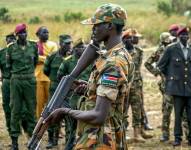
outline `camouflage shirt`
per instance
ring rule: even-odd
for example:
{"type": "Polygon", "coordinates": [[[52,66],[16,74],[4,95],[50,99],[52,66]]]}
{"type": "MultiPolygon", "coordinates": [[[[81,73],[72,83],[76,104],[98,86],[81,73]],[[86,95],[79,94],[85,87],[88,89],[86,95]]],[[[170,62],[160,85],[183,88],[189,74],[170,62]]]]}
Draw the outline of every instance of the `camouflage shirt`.
{"type": "Polygon", "coordinates": [[[160,74],[159,68],[158,70],[156,66],[154,66],[154,63],[157,63],[159,60],[165,49],[165,46],[164,45],[160,45],[158,49],[154,52],[152,53],[150,57],[146,60],[145,64],[144,64],[148,71],[150,72],[155,76],[156,76],[160,75],[162,78],[160,82],[159,80],[159,84],[158,82],[161,91],[164,92],[165,80],[161,73],[160,74]]]}
{"type": "Polygon", "coordinates": [[[100,57],[97,60],[94,67],[89,79],[88,90],[86,98],[81,106],[81,110],[86,110],[86,111],[90,110],[94,108],[96,103],[96,97],[99,96],[106,97],[112,102],[112,106],[105,122],[102,126],[94,125],[83,122],[78,121],[78,129],[77,136],[78,134],[77,143],[75,149],[93,149],[116,150],[119,142],[117,142],[118,138],[116,134],[121,128],[122,123],[123,111],[124,102],[126,97],[129,90],[130,81],[132,81],[133,72],[135,67],[131,61],[131,57],[125,49],[121,43],[104,53],[100,53],[100,57]]]}

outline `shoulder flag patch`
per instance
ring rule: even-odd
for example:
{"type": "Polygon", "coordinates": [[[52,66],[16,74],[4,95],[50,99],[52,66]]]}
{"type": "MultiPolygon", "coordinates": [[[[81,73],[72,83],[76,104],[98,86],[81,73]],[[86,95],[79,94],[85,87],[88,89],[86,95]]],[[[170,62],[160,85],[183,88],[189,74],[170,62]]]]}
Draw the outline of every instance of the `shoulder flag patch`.
{"type": "Polygon", "coordinates": [[[116,87],[117,86],[118,78],[112,75],[107,74],[103,74],[101,78],[101,84],[104,85],[112,86],[113,88],[113,86],[116,87]]]}

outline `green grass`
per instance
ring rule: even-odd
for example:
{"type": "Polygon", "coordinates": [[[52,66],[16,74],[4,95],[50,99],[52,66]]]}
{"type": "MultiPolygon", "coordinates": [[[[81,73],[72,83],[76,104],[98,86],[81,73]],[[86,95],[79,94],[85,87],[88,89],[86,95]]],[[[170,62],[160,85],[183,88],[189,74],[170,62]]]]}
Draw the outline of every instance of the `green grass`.
{"type": "MultiPolygon", "coordinates": [[[[159,37],[160,33],[167,30],[169,25],[173,23],[186,23],[186,18],[175,15],[168,18],[162,14],[157,13],[157,0],[13,0],[0,0],[0,7],[5,7],[10,10],[10,14],[14,21],[13,23],[7,24],[0,23],[1,27],[0,30],[0,44],[3,45],[4,35],[14,30],[15,25],[20,22],[29,23],[31,19],[37,16],[40,20],[40,24],[30,24],[28,30],[29,28],[29,38],[33,39],[37,38],[34,33],[39,26],[44,25],[48,27],[50,31],[50,36],[51,40],[58,41],[58,34],[66,33],[71,34],[74,39],[75,40],[81,37],[89,39],[90,35],[91,27],[86,27],[81,25],[79,20],[72,22],[68,23],[64,21],[64,13],[68,12],[82,13],[84,18],[90,17],[95,10],[98,6],[104,3],[116,3],[122,6],[127,10],[128,16],[127,27],[134,27],[138,29],[138,31],[142,33],[149,44],[157,44],[159,37]],[[57,22],[55,17],[61,18],[57,22]]],[[[164,1],[170,1],[166,0],[164,1]]]]}

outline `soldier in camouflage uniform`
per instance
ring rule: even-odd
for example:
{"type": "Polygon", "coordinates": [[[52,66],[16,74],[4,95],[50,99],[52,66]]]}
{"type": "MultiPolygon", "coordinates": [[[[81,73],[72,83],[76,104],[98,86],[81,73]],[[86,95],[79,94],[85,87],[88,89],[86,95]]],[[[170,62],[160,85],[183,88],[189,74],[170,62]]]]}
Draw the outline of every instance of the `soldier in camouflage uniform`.
{"type": "Polygon", "coordinates": [[[163,97],[162,108],[162,115],[163,113],[162,122],[162,135],[160,140],[164,142],[169,140],[169,134],[170,118],[173,107],[173,97],[169,95],[165,94],[165,79],[156,67],[153,66],[153,64],[158,62],[160,57],[163,53],[167,45],[168,45],[172,42],[174,38],[167,32],[162,32],[160,36],[160,44],[158,49],[146,60],[145,64],[144,64],[148,71],[150,71],[155,77],[160,76],[161,78],[162,79],[158,82],[159,88],[161,92],[163,97]]]}
{"type": "MultiPolygon", "coordinates": [[[[76,65],[78,60],[81,56],[85,48],[86,48],[82,39],[79,39],[78,41],[74,43],[73,51],[73,55],[66,57],[60,66],[57,75],[60,80],[62,77],[67,75],[71,73],[71,72],[74,68],[76,65]]],[[[67,142],[69,138],[73,139],[73,142],[69,143],[70,144],[66,147],[69,147],[69,149],[73,147],[75,138],[76,128],[77,126],[76,121],[73,125],[69,124],[70,122],[65,117],[65,131],[66,133],[65,138],[67,142]],[[70,133],[70,132],[72,128],[72,133],[70,133]]],[[[75,92],[71,94],[69,102],[70,106],[74,109],[77,109],[77,105],[80,98],[79,95],[78,96],[75,92]]],[[[79,79],[81,80],[88,81],[91,71],[92,68],[91,65],[87,68],[86,68],[78,78],[79,79]]]]}
{"type": "Polygon", "coordinates": [[[0,49],[0,68],[1,72],[2,88],[1,86],[2,90],[2,104],[5,116],[7,129],[7,130],[10,135],[11,130],[10,126],[11,110],[9,105],[10,103],[10,82],[9,71],[7,67],[6,69],[6,56],[7,48],[12,42],[16,41],[16,38],[13,33],[6,35],[6,39],[7,47],[2,49],[1,51],[0,49]]]}
{"type": "Polygon", "coordinates": [[[98,46],[103,40],[105,45],[106,51],[100,51],[94,67],[90,76],[88,87],[87,95],[84,101],[81,105],[80,110],[75,110],[67,108],[61,108],[54,111],[46,120],[47,123],[51,123],[55,121],[55,119],[60,117],[61,115],[66,114],[75,118],[78,119],[78,124],[79,126],[77,135],[78,137],[77,142],[74,149],[77,150],[84,149],[107,150],[111,150],[122,149],[127,150],[126,143],[121,133],[125,133],[123,121],[124,113],[124,106],[128,91],[129,91],[130,82],[132,81],[134,66],[129,55],[121,41],[121,35],[123,27],[125,23],[126,17],[126,13],[124,9],[117,5],[113,4],[104,4],[98,8],[96,12],[93,17],[82,22],[84,24],[93,24],[93,32],[92,37],[93,41],[87,48],[97,51],[99,50],[98,46]]]}
{"type": "Polygon", "coordinates": [[[135,69],[134,78],[130,89],[128,105],[130,105],[132,110],[132,125],[134,129],[134,141],[137,142],[145,142],[145,140],[143,139],[152,138],[152,135],[146,134],[144,130],[144,127],[142,123],[142,117],[143,107],[143,98],[142,94],[143,94],[142,88],[143,84],[142,80],[141,71],[140,72],[142,61],[143,55],[143,51],[138,46],[134,46],[132,42],[132,37],[137,35],[137,30],[135,33],[135,29],[131,29],[131,28],[123,32],[122,38],[127,50],[129,51],[131,56],[132,56],[134,64],[135,64],[135,69]]]}
{"type": "MultiPolygon", "coordinates": [[[[49,100],[50,100],[54,93],[59,83],[59,81],[57,78],[57,72],[60,66],[64,59],[66,52],[65,45],[70,45],[71,48],[71,44],[72,40],[70,36],[68,35],[60,35],[59,38],[59,43],[60,47],[58,51],[54,52],[46,58],[44,66],[44,74],[48,76],[51,82],[50,81],[49,96],[49,100]]],[[[48,132],[48,144],[46,148],[49,149],[53,148],[53,147],[58,145],[58,140],[60,125],[58,124],[56,124],[49,127],[48,132]]],[[[68,48],[67,50],[69,50],[68,48]]]]}
{"type": "Polygon", "coordinates": [[[34,76],[34,73],[35,67],[38,61],[38,52],[37,45],[35,42],[29,41],[25,38],[27,38],[27,32],[26,28],[27,28],[25,24],[20,24],[16,26],[15,33],[18,38],[18,40],[14,43],[9,46],[7,50],[6,58],[7,62],[6,61],[6,66],[10,71],[10,96],[11,118],[11,131],[12,145],[11,149],[14,150],[18,150],[18,138],[21,132],[20,125],[22,113],[23,106],[24,102],[27,110],[26,121],[27,119],[27,127],[26,131],[29,137],[31,136],[36,123],[35,113],[36,101],[36,80],[34,76]]]}

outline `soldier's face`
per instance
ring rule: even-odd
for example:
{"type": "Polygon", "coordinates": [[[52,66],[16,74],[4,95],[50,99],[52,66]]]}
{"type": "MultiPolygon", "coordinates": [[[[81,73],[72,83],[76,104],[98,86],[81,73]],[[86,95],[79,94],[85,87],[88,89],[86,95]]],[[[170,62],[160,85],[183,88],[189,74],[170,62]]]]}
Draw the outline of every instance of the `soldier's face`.
{"type": "Polygon", "coordinates": [[[134,44],[138,44],[139,40],[139,37],[135,36],[132,36],[132,43],[134,44]]]}
{"type": "Polygon", "coordinates": [[[92,40],[99,42],[106,41],[108,39],[109,35],[109,29],[108,31],[109,27],[108,28],[109,24],[110,23],[98,23],[100,24],[95,24],[92,29],[92,40]]]}
{"type": "Polygon", "coordinates": [[[45,28],[42,28],[39,32],[39,36],[40,40],[46,42],[49,38],[49,33],[48,29],[44,27],[45,28]]]}
{"type": "Polygon", "coordinates": [[[73,49],[74,53],[77,58],[80,58],[85,49],[85,47],[82,43],[82,45],[80,45],[77,47],[73,49]]]}
{"type": "Polygon", "coordinates": [[[59,44],[62,51],[66,53],[66,52],[71,50],[72,46],[72,42],[68,42],[66,43],[61,40],[60,42],[59,40],[59,44]]]}
{"type": "Polygon", "coordinates": [[[172,36],[177,37],[177,30],[170,30],[169,32],[171,35],[172,36]]]}
{"type": "Polygon", "coordinates": [[[179,38],[182,44],[186,45],[189,38],[189,36],[188,32],[182,32],[179,36],[179,38]]]}
{"type": "Polygon", "coordinates": [[[27,33],[26,30],[24,30],[18,33],[17,34],[19,40],[24,41],[25,41],[27,37],[27,33]]]}

